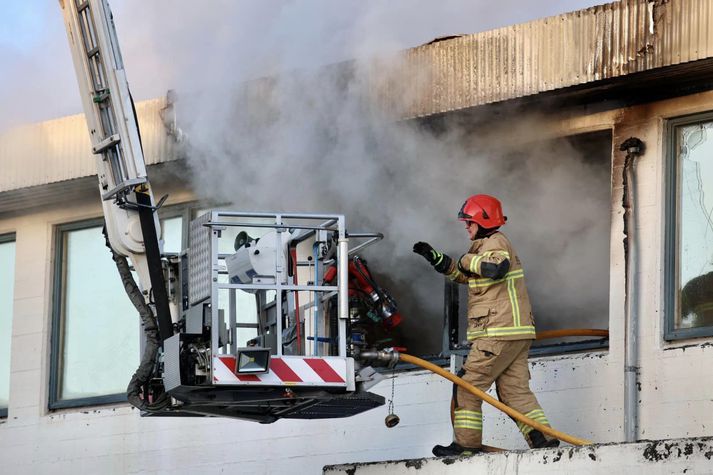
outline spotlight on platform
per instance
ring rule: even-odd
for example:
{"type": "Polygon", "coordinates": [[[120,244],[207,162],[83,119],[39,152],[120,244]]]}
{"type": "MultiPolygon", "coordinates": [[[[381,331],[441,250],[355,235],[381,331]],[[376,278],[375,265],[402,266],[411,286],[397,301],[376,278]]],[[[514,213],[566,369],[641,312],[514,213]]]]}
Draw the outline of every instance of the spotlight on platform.
{"type": "Polygon", "coordinates": [[[270,359],[270,348],[239,348],[238,351],[236,370],[237,374],[255,374],[268,372],[270,359]]]}

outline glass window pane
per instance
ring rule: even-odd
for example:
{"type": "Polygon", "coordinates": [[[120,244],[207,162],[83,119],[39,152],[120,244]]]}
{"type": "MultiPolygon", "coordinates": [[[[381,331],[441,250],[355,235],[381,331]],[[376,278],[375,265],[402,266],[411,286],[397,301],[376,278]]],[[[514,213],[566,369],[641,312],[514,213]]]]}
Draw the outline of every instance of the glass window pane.
{"type": "Polygon", "coordinates": [[[180,253],[182,250],[182,231],[183,221],[181,216],[161,220],[162,236],[164,243],[163,252],[168,253],[180,253]]]}
{"type": "Polygon", "coordinates": [[[2,242],[0,245],[0,408],[7,408],[9,397],[11,343],[14,287],[15,242],[2,242]]]}
{"type": "Polygon", "coordinates": [[[64,400],[123,393],[131,376],[138,366],[140,327],[138,315],[125,293],[116,268],[106,247],[100,226],[84,229],[64,232],[64,276],[62,302],[62,348],[60,365],[59,398],[64,400]]]}
{"type": "Polygon", "coordinates": [[[713,153],[713,121],[699,124],[678,127],[677,132],[677,142],[679,146],[679,244],[678,248],[679,278],[679,307],[675,320],[675,329],[704,327],[713,325],[713,153]]]}
{"type": "Polygon", "coordinates": [[[238,328],[236,331],[236,346],[239,348],[246,347],[248,342],[252,340],[258,336],[258,332],[257,328],[238,328]]]}

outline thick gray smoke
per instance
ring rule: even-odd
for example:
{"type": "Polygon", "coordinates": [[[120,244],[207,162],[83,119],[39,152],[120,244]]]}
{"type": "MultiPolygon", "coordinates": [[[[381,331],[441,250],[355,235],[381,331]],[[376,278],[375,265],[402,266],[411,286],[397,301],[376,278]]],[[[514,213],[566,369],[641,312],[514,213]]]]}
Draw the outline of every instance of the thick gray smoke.
{"type": "MultiPolygon", "coordinates": [[[[231,203],[238,209],[344,213],[352,231],[371,230],[383,232],[387,239],[369,250],[370,265],[397,299],[406,319],[403,332],[410,346],[422,352],[438,352],[444,281],[410,250],[414,241],[425,240],[457,257],[468,248],[467,235],[454,216],[464,199],[471,193],[490,193],[501,197],[510,220],[505,230],[511,237],[525,265],[540,326],[574,326],[563,321],[602,322],[606,310],[608,214],[608,169],[578,158],[578,150],[563,142],[532,145],[541,132],[536,117],[505,124],[482,116],[478,122],[441,123],[434,133],[430,124],[398,123],[382,116],[364,96],[362,73],[357,69],[344,76],[338,67],[319,69],[323,64],[384,54],[383,65],[388,65],[395,51],[445,35],[476,32],[597,4],[596,0],[539,1],[507,0],[493,2],[464,0],[420,1],[410,0],[333,2],[328,0],[268,2],[217,0],[211,2],[112,0],[118,34],[134,97],[138,100],[160,96],[170,87],[179,91],[178,118],[190,138],[189,159],[196,192],[216,202],[231,203]],[[266,76],[278,78],[267,97],[245,96],[242,83],[266,76]],[[513,136],[527,144],[527,154],[513,144],[513,136]]],[[[15,2],[1,8],[0,61],[5,86],[0,94],[0,128],[81,110],[57,1],[47,0],[47,7],[35,12],[31,2],[15,2]]],[[[411,83],[398,88],[399,98],[408,103],[411,83]]]]}
{"type": "MultiPolygon", "coordinates": [[[[232,203],[239,209],[345,213],[350,229],[382,231],[387,239],[369,250],[370,265],[398,301],[405,316],[403,333],[410,348],[422,353],[439,351],[444,281],[410,250],[414,241],[425,240],[457,257],[468,248],[467,235],[455,216],[464,199],[472,193],[490,193],[500,197],[511,220],[505,229],[517,247],[526,268],[539,327],[606,326],[608,285],[609,191],[608,150],[599,162],[580,159],[578,150],[564,142],[533,145],[543,132],[536,117],[524,118],[513,124],[482,116],[477,127],[472,123],[447,124],[435,134],[414,123],[393,123],[363,101],[363,78],[358,69],[346,78],[336,68],[318,69],[325,64],[384,55],[382,65],[398,50],[424,43],[438,36],[481,31],[598,4],[598,0],[503,0],[497,3],[480,0],[301,1],[267,2],[219,0],[210,3],[126,0],[116,18],[133,89],[138,97],[155,97],[170,87],[179,91],[178,114],[191,142],[190,160],[197,192],[219,203],[232,203]],[[240,84],[261,77],[278,77],[271,94],[256,101],[243,96],[240,84]],[[522,145],[509,149],[517,137],[522,145]]],[[[402,84],[394,94],[407,103],[411,84],[402,84]]]]}
{"type": "MultiPolygon", "coordinates": [[[[474,119],[446,121],[433,128],[430,123],[396,122],[384,116],[369,96],[366,77],[358,66],[343,64],[310,72],[293,71],[271,79],[179,99],[178,108],[189,143],[186,150],[195,187],[212,200],[243,210],[295,212],[332,212],[345,214],[350,231],[382,231],[387,237],[366,253],[372,268],[399,303],[406,320],[402,329],[406,344],[419,352],[439,351],[443,305],[443,280],[424,260],[410,251],[414,241],[425,240],[456,258],[468,249],[468,236],[455,215],[466,197],[477,192],[499,196],[510,219],[504,230],[510,235],[523,261],[541,327],[591,326],[592,322],[606,325],[608,266],[609,167],[600,161],[585,161],[567,141],[537,142],[543,131],[534,116],[504,123],[480,117],[476,127],[474,119]]],[[[405,83],[399,93],[408,102],[410,87],[405,83]]],[[[398,64],[395,57],[380,64],[398,64]]],[[[388,77],[389,69],[384,65],[381,73],[388,77]]]]}
{"type": "MultiPolygon", "coordinates": [[[[392,51],[418,45],[438,36],[481,31],[602,3],[596,0],[502,0],[498,2],[483,0],[339,0],[275,0],[267,2],[248,0],[212,0],[208,2],[189,0],[110,0],[134,98],[140,100],[162,96],[169,87],[181,91],[213,88],[217,84],[257,77],[292,68],[307,68],[361,56],[370,56],[379,51],[392,51]]],[[[82,112],[58,0],[0,1],[0,74],[3,86],[0,90],[0,131],[19,124],[82,112]]]]}

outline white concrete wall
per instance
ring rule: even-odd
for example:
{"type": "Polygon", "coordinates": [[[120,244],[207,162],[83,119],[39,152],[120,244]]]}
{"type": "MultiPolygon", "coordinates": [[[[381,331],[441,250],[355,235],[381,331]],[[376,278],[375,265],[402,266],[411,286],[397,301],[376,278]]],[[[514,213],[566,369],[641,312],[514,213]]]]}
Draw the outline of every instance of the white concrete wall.
{"type": "Polygon", "coordinates": [[[665,162],[667,155],[666,119],[713,110],[713,93],[709,92],[660,102],[654,105],[644,105],[621,111],[614,130],[614,142],[616,146],[631,135],[641,138],[647,145],[647,152],[638,159],[636,174],[636,221],[638,265],[636,271],[640,350],[640,438],[649,439],[713,435],[713,385],[709,384],[713,377],[711,338],[682,340],[670,343],[663,340],[664,328],[664,250],[665,162]]]}
{"type": "MultiPolygon", "coordinates": [[[[429,456],[432,445],[450,441],[448,406],[451,386],[433,376],[416,372],[396,377],[396,410],[403,422],[395,429],[384,428],[385,407],[349,419],[320,421],[283,421],[270,425],[215,419],[142,418],[126,405],[48,412],[47,407],[53,231],[54,225],[100,215],[99,204],[94,202],[72,206],[60,205],[26,214],[0,215],[0,233],[17,232],[14,316],[9,417],[0,424],[0,460],[6,473],[215,473],[233,471],[244,473],[320,473],[324,465],[429,456]]],[[[709,435],[713,426],[713,372],[711,339],[666,343],[662,340],[663,224],[662,220],[664,147],[662,119],[713,108],[713,92],[624,110],[594,114],[578,113],[556,121],[563,134],[614,127],[614,147],[633,134],[645,141],[648,147],[638,166],[637,231],[641,237],[637,275],[640,308],[641,408],[641,438],[664,438],[709,435]]],[[[612,206],[610,321],[611,343],[609,351],[531,360],[532,384],[554,427],[600,442],[617,442],[623,439],[624,270],[622,249],[621,174],[622,154],[615,152],[612,206]]],[[[512,422],[486,408],[485,442],[508,449],[525,447],[512,422]]],[[[375,391],[388,396],[391,386],[384,382],[375,391]]]]}

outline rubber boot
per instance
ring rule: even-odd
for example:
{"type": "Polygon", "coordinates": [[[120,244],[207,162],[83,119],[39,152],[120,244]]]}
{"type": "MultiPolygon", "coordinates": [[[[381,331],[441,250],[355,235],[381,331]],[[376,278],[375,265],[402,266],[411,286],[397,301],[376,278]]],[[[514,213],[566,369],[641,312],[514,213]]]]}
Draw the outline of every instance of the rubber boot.
{"type": "Polygon", "coordinates": [[[556,439],[548,439],[539,431],[534,429],[528,433],[528,441],[531,448],[552,448],[560,446],[560,441],[556,439]]]}
{"type": "Polygon", "coordinates": [[[460,456],[469,456],[477,454],[482,452],[482,448],[472,448],[464,447],[460,445],[453,441],[449,446],[436,445],[432,450],[433,455],[437,457],[460,456]]]}

